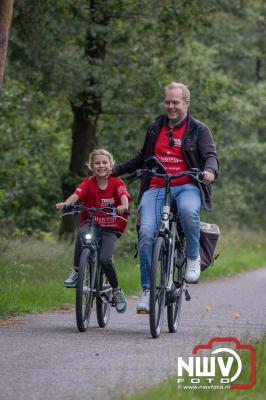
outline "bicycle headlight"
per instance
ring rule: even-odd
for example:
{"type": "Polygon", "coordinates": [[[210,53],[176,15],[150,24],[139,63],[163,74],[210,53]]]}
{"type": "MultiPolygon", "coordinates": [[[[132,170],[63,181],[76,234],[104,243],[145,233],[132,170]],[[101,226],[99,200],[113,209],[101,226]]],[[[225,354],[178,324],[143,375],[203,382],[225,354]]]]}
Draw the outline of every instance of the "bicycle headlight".
{"type": "Polygon", "coordinates": [[[89,240],[88,241],[92,239],[92,234],[91,233],[87,233],[86,235],[85,233],[85,240],[89,240]]]}
{"type": "Polygon", "coordinates": [[[169,217],[168,213],[164,212],[163,214],[162,212],[161,218],[163,221],[167,221],[169,217]]]}

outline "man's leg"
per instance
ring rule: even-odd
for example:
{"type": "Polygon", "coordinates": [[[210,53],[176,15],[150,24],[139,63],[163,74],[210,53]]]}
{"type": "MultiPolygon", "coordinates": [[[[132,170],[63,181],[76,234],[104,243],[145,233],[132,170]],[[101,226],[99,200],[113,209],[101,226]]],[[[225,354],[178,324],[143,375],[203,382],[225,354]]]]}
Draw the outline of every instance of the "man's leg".
{"type": "Polygon", "coordinates": [[[199,241],[200,237],[200,212],[201,204],[200,191],[196,186],[191,184],[179,186],[178,190],[175,190],[175,195],[177,203],[177,207],[180,215],[180,220],[185,234],[187,245],[187,253],[188,265],[186,275],[186,279],[191,282],[197,281],[200,275],[199,241]]]}
{"type": "Polygon", "coordinates": [[[141,284],[143,289],[146,289],[150,287],[150,272],[153,248],[155,233],[159,228],[160,221],[161,215],[161,208],[164,196],[164,189],[158,188],[152,188],[145,192],[142,198],[139,209],[140,215],[139,245],[140,270],[141,272],[141,284]]]}

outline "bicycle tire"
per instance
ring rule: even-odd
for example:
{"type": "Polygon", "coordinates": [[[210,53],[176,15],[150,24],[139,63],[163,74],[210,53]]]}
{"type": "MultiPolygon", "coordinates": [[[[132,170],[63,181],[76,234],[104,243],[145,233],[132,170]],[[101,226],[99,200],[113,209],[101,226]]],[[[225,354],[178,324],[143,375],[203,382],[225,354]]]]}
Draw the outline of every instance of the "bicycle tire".
{"type": "Polygon", "coordinates": [[[86,247],[82,252],[79,265],[78,276],[76,291],[76,318],[77,326],[80,332],[84,332],[88,329],[90,319],[93,300],[93,293],[97,263],[97,255],[92,255],[91,250],[86,247]]]}
{"type": "Polygon", "coordinates": [[[177,330],[179,325],[180,319],[182,302],[183,294],[184,281],[183,274],[183,267],[179,268],[181,267],[174,266],[173,280],[175,284],[176,288],[176,301],[173,303],[167,306],[167,314],[168,328],[170,333],[175,333],[177,330]]]}
{"type": "MultiPolygon", "coordinates": [[[[110,297],[107,293],[107,295],[103,295],[102,297],[97,297],[96,300],[96,309],[97,319],[99,327],[103,328],[107,325],[110,315],[111,308],[110,305],[110,297]]],[[[103,290],[103,286],[107,286],[108,282],[105,276],[101,270],[99,280],[99,291],[103,290]]]]}
{"type": "Polygon", "coordinates": [[[158,338],[160,334],[163,323],[166,291],[166,270],[167,262],[166,245],[164,237],[159,236],[156,240],[154,244],[153,254],[151,268],[151,274],[150,297],[150,309],[149,313],[150,329],[151,334],[153,338],[158,338]]]}

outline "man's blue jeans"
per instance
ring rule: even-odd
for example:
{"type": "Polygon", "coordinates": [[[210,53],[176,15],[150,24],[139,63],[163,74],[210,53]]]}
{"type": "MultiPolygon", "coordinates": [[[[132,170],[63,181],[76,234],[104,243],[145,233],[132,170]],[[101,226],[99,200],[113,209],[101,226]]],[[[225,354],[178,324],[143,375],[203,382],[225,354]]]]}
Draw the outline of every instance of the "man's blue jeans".
{"type": "MultiPolygon", "coordinates": [[[[165,193],[165,188],[151,188],[143,194],[139,208],[140,216],[139,247],[140,266],[141,276],[141,284],[143,289],[150,287],[150,272],[154,239],[155,235],[159,228],[161,216],[161,210],[165,193]]],[[[186,256],[191,259],[197,258],[199,254],[200,220],[199,214],[201,206],[201,200],[199,188],[192,184],[186,184],[184,185],[171,187],[171,195],[176,201],[177,207],[180,217],[181,224],[185,234],[187,245],[187,252],[186,256]]]]}

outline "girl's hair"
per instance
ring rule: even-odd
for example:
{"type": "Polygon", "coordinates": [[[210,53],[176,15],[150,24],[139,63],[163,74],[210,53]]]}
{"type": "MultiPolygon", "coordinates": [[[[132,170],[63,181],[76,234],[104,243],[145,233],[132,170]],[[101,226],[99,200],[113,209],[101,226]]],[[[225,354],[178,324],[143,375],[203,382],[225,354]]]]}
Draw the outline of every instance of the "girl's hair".
{"type": "Polygon", "coordinates": [[[184,101],[189,102],[190,100],[190,92],[188,88],[185,84],[174,82],[171,83],[164,87],[165,92],[167,91],[165,90],[177,88],[182,90],[183,98],[184,101]]]}
{"type": "Polygon", "coordinates": [[[93,168],[93,164],[95,157],[95,156],[99,155],[103,155],[108,157],[111,165],[111,167],[113,167],[115,163],[114,159],[111,153],[104,149],[96,149],[92,151],[89,156],[89,161],[85,163],[92,172],[93,168]]]}

